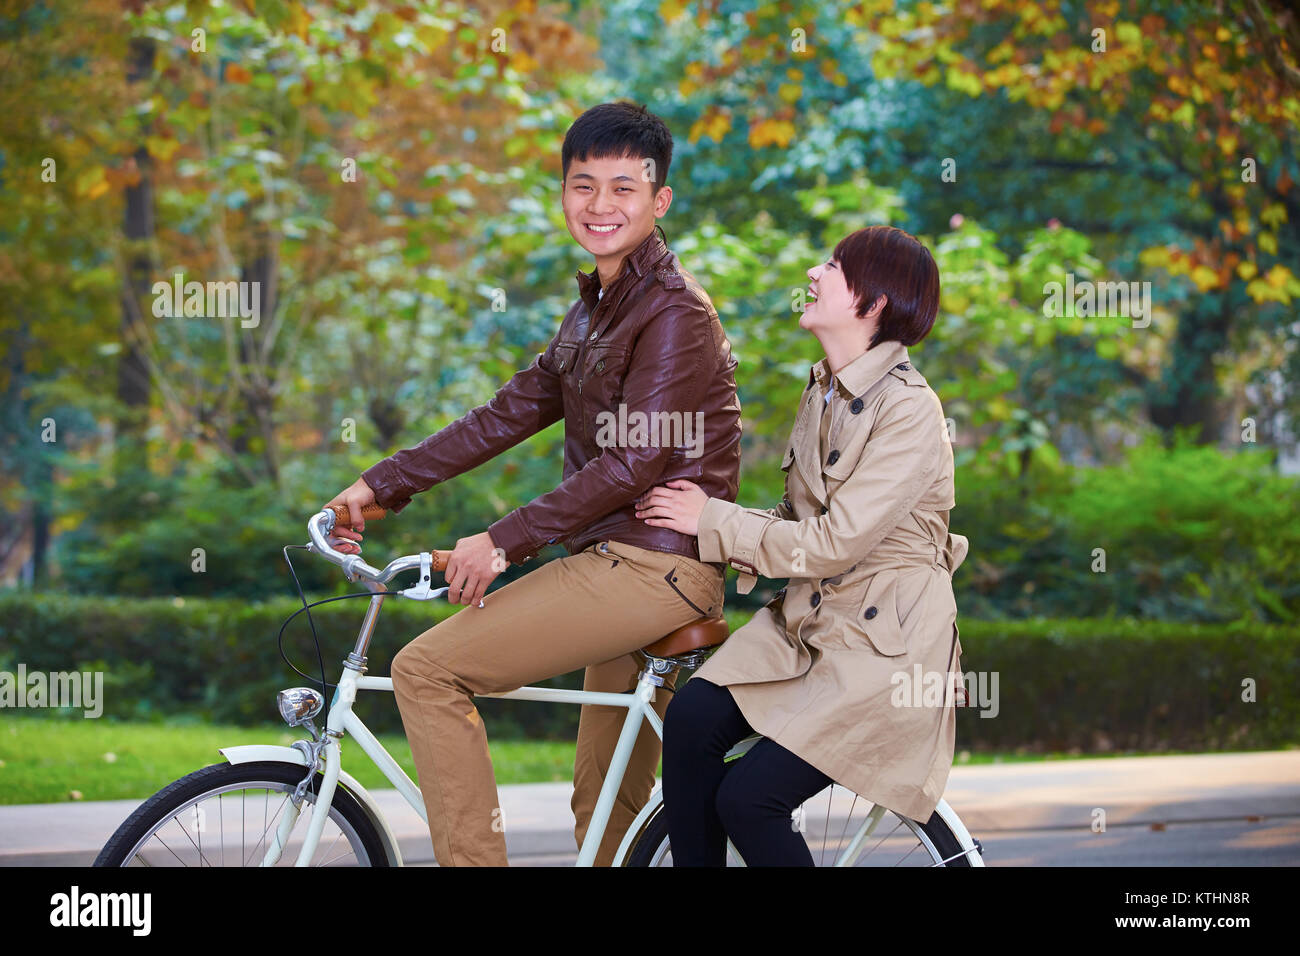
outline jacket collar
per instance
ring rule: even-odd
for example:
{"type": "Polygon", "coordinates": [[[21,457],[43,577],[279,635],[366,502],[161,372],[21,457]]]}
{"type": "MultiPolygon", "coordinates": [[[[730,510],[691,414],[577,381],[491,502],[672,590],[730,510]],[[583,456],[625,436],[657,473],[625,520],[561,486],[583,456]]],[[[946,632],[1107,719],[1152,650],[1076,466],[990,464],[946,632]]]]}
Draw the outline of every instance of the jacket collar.
{"type": "MultiPolygon", "coordinates": [[[[632,277],[641,278],[669,252],[661,229],[657,223],[651,233],[634,249],[625,256],[620,271],[613,282],[605,289],[605,296],[615,291],[632,277]]],[[[576,274],[580,295],[590,311],[594,311],[599,299],[598,292],[601,286],[598,272],[594,267],[591,273],[586,273],[579,269],[576,274]]]]}
{"type": "MultiPolygon", "coordinates": [[[[909,362],[907,349],[898,340],[889,340],[867,350],[844,367],[834,377],[848,398],[861,396],[893,368],[899,364],[909,362]]],[[[831,376],[828,359],[824,358],[812,367],[809,378],[809,387],[816,380],[823,394],[829,386],[831,376]]]]}

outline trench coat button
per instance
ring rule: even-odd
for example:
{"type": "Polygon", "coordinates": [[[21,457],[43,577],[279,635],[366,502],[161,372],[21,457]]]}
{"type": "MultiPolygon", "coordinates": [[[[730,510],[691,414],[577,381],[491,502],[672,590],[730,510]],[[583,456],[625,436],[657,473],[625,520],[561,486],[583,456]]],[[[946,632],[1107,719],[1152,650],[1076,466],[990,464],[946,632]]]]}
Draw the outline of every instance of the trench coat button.
{"type": "Polygon", "coordinates": [[[594,341],[597,337],[597,333],[594,331],[592,331],[589,336],[589,341],[594,341]]]}
{"type": "Polygon", "coordinates": [[[863,403],[861,398],[855,398],[850,405],[850,412],[855,415],[860,413],[863,408],[863,403]]]}
{"type": "Polygon", "coordinates": [[[828,507],[824,505],[821,508],[821,514],[826,514],[828,511],[828,507]]]}
{"type": "Polygon", "coordinates": [[[838,450],[832,450],[829,455],[827,461],[828,466],[834,465],[839,460],[840,454],[838,450]]]}
{"type": "Polygon", "coordinates": [[[557,366],[557,371],[563,371],[565,367],[566,363],[566,359],[561,359],[557,366]]]}
{"type": "Polygon", "coordinates": [[[816,608],[820,604],[821,598],[821,594],[814,592],[811,596],[810,600],[812,607],[816,608]]]}
{"type": "Polygon", "coordinates": [[[874,618],[877,614],[877,608],[874,606],[870,606],[864,613],[864,617],[869,620],[874,618]]]}
{"type": "Polygon", "coordinates": [[[604,359],[597,361],[595,368],[596,372],[602,372],[604,368],[604,359]]]}
{"type": "Polygon", "coordinates": [[[909,370],[910,366],[908,363],[904,362],[895,366],[896,369],[901,370],[909,370]]]}

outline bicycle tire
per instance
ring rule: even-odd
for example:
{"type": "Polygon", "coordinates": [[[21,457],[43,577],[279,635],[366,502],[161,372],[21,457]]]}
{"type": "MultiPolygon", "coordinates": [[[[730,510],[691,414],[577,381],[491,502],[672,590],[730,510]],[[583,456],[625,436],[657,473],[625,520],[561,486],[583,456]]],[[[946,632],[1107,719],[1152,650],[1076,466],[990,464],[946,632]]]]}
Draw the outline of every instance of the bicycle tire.
{"type": "MultiPolygon", "coordinates": [[[[153,795],[132,813],[111,836],[92,865],[96,867],[118,867],[130,865],[128,854],[162,823],[173,818],[188,806],[206,795],[236,784],[252,785],[265,784],[296,786],[304,777],[307,769],[302,765],[276,761],[260,761],[238,764],[217,764],[202,768],[175,781],[153,795]]],[[[341,816],[357,836],[367,857],[363,862],[358,854],[358,866],[391,866],[379,833],[358,801],[343,786],[336,786],[330,809],[330,817],[341,816]]],[[[318,794],[324,775],[318,771],[308,789],[311,794],[318,794]]]]}
{"type": "MultiPolygon", "coordinates": [[[[661,804],[648,819],[626,854],[624,867],[650,867],[669,845],[669,839],[667,819],[661,804]]],[[[934,846],[945,866],[954,867],[971,867],[968,855],[962,852],[959,842],[946,822],[935,812],[925,824],[914,821],[934,846]]]]}

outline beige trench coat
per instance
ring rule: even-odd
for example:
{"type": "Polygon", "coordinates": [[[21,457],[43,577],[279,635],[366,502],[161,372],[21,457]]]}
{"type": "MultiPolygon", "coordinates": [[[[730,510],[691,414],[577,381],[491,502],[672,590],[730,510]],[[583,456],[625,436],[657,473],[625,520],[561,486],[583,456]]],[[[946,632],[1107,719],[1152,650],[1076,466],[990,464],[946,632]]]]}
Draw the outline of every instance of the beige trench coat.
{"type": "Polygon", "coordinates": [[[950,677],[960,673],[960,650],[951,575],[967,554],[967,538],[948,533],[948,512],[954,505],[954,461],[941,403],[896,340],[868,350],[832,378],[825,358],[812,369],[785,454],[786,498],[776,509],[752,509],[711,497],[699,517],[700,560],[728,562],[741,573],[739,592],[752,590],[756,575],[790,579],[784,591],[733,634],[696,674],[729,689],[750,725],[862,797],[919,821],[927,822],[945,788],[954,753],[955,723],[950,677]],[[827,449],[820,447],[821,415],[833,381],[827,449]]]}

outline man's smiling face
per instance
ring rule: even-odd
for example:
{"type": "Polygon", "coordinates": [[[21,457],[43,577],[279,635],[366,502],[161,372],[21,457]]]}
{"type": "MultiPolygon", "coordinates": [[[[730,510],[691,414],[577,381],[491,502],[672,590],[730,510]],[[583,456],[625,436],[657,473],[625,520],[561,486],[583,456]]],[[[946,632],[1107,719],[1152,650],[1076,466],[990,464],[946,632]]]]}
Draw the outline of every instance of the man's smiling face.
{"type": "Polygon", "coordinates": [[[626,255],[633,250],[653,231],[655,220],[665,214],[671,202],[671,187],[663,186],[656,195],[645,164],[637,157],[572,160],[563,186],[562,203],[567,227],[577,242],[595,257],[597,269],[603,286],[615,278],[626,255]]]}

